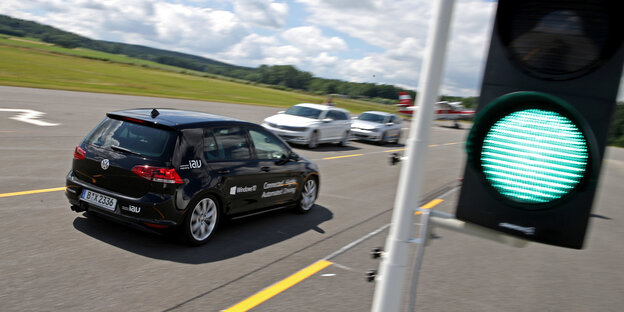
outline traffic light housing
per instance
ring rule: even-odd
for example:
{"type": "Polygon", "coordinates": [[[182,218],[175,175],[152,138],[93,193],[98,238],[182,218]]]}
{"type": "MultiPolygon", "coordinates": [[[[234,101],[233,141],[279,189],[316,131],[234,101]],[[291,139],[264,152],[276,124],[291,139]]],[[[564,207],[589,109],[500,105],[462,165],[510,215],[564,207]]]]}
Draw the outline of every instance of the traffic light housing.
{"type": "Polygon", "coordinates": [[[578,249],[582,248],[599,175],[609,125],[620,81],[624,56],[624,19],[619,16],[624,10],[624,5],[619,1],[525,1],[499,0],[477,113],[466,143],[467,161],[456,214],[458,219],[477,224],[532,241],[578,249]]]}

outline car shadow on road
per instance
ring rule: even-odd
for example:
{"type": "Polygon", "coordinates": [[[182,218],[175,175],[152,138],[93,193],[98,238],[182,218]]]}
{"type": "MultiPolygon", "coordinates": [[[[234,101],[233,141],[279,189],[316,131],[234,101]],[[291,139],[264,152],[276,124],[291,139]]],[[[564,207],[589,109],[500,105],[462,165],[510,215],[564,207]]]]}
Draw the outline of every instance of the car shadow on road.
{"type": "Polygon", "coordinates": [[[150,258],[190,264],[198,264],[219,261],[235,257],[255,251],[292,238],[308,231],[314,231],[325,235],[325,231],[319,225],[333,218],[333,213],[323,206],[317,205],[307,214],[299,215],[288,209],[279,210],[256,216],[223,222],[212,240],[202,246],[196,247],[190,247],[181,243],[171,234],[159,235],[143,231],[90,214],[85,214],[75,219],[73,225],[79,231],[98,240],[121,249],[150,258]]]}
{"type": "Polygon", "coordinates": [[[471,130],[472,126],[472,124],[461,124],[461,123],[456,126],[453,124],[436,124],[437,127],[449,129],[460,130],[471,130]]]}

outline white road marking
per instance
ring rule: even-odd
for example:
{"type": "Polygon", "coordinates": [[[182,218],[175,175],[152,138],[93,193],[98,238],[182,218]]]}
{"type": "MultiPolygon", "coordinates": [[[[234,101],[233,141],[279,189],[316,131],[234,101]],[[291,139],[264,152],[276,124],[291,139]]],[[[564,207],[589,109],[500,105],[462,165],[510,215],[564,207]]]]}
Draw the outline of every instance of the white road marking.
{"type": "Polygon", "coordinates": [[[39,126],[57,126],[61,124],[57,123],[52,123],[40,120],[38,118],[46,114],[46,113],[28,109],[12,109],[0,108],[0,112],[16,112],[17,114],[9,119],[11,119],[19,121],[28,123],[39,126]]]}

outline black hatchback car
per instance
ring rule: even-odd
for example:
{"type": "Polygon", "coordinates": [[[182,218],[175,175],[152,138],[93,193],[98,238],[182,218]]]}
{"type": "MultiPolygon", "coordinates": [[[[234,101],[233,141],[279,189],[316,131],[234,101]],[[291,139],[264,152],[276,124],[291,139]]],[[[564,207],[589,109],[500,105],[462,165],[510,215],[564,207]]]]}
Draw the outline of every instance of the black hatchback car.
{"type": "Polygon", "coordinates": [[[106,118],[97,125],[75,149],[72,169],[66,177],[66,196],[75,212],[89,211],[105,215],[118,220],[154,229],[176,228],[184,240],[192,245],[201,245],[212,237],[222,218],[243,216],[263,211],[292,206],[300,213],[306,213],[313,207],[319,191],[319,173],[315,164],[293,152],[287,143],[259,125],[231,118],[204,113],[169,109],[136,109],[108,113],[106,118]]]}

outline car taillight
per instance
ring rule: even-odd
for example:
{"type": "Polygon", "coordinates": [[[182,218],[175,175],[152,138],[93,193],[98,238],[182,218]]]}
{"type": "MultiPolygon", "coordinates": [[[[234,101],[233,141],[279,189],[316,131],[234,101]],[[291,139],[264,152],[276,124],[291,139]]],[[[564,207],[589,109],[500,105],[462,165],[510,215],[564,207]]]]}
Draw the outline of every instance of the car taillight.
{"type": "Polygon", "coordinates": [[[151,181],[164,183],[175,184],[183,184],[184,182],[173,168],[169,168],[153,167],[145,165],[143,166],[137,166],[133,167],[131,171],[141,177],[151,181]]]}
{"type": "Polygon", "coordinates": [[[84,160],[86,156],[86,154],[85,150],[80,147],[81,146],[76,146],[74,152],[74,154],[73,159],[78,160],[84,160]]]}

